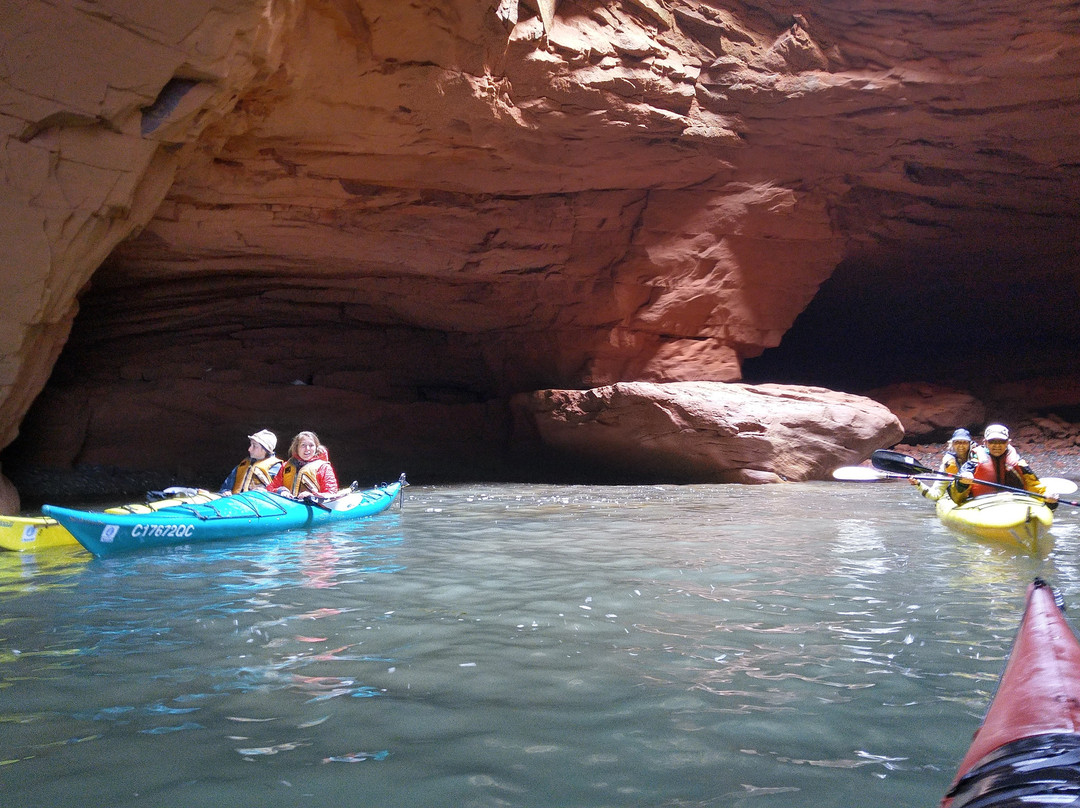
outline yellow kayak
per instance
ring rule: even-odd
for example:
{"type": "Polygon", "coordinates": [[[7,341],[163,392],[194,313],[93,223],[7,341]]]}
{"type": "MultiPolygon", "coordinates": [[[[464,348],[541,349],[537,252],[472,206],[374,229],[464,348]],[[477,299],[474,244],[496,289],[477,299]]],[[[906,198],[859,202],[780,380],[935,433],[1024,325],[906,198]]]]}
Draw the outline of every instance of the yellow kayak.
{"type": "Polygon", "coordinates": [[[34,551],[50,547],[77,544],[73,536],[55,520],[47,517],[0,516],[0,549],[14,551],[34,551]]]}
{"type": "Polygon", "coordinates": [[[946,495],[937,501],[937,515],[946,526],[968,535],[1036,555],[1047,554],[1053,547],[1053,538],[1048,532],[1053,520],[1053,513],[1040,498],[1009,492],[1003,492],[970,499],[958,506],[946,495]]]}
{"type": "MultiPolygon", "coordinates": [[[[74,536],[54,519],[44,516],[0,516],[0,550],[31,552],[53,547],[79,544],[74,536]]],[[[107,513],[123,514],[128,513],[147,513],[181,504],[201,504],[217,499],[220,495],[201,489],[183,489],[183,494],[144,503],[135,503],[106,509],[107,513]]]]}

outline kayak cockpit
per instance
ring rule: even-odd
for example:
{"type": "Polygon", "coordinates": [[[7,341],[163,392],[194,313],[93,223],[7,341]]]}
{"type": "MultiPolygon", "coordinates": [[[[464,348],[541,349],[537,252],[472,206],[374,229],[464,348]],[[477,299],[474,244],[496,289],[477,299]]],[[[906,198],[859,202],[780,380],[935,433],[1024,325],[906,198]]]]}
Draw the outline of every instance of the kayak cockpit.
{"type": "Polygon", "coordinates": [[[946,796],[952,799],[951,808],[985,808],[1005,806],[1043,807],[1080,804],[1080,736],[1075,733],[1045,733],[1015,740],[996,749],[985,757],[950,789],[946,796]]]}

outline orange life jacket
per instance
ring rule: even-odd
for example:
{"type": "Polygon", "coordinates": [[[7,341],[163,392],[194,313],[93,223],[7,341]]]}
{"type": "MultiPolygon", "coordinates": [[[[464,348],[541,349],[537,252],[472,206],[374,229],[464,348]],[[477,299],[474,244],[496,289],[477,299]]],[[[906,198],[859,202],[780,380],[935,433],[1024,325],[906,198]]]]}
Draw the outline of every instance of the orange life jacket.
{"type": "Polygon", "coordinates": [[[318,470],[328,462],[322,459],[315,459],[299,467],[294,459],[290,457],[281,470],[283,485],[289,490],[291,495],[295,497],[303,490],[313,493],[320,493],[320,486],[317,476],[318,470]]]}
{"type": "Polygon", "coordinates": [[[268,487],[276,472],[281,462],[279,458],[272,455],[262,461],[252,462],[250,456],[237,465],[232,493],[239,493],[247,491],[256,486],[268,487]]]}

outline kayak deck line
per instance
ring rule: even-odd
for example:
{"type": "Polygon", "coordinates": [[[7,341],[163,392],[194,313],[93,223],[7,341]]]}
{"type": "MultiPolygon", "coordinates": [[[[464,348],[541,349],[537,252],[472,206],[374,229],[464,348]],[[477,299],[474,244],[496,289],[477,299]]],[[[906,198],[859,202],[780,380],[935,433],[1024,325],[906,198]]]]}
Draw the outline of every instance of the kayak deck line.
{"type": "Polygon", "coordinates": [[[232,496],[224,496],[218,500],[200,504],[213,513],[199,512],[194,506],[189,504],[174,506],[170,513],[178,515],[184,514],[204,521],[210,520],[248,519],[275,518],[288,512],[284,503],[297,503],[302,505],[318,507],[332,511],[344,510],[344,506],[334,507],[334,503],[340,503],[357,490],[347,488],[342,495],[331,499],[296,499],[283,495],[265,491],[250,491],[246,494],[262,494],[257,500],[252,497],[241,500],[232,496]],[[250,513],[227,513],[217,506],[234,504],[238,502],[243,506],[250,509],[250,513]],[[260,502],[272,508],[272,512],[260,512],[255,502],[260,502]]]}
{"type": "MultiPolygon", "coordinates": [[[[199,513],[188,507],[191,515],[202,520],[213,519],[223,519],[250,518],[245,514],[223,514],[215,505],[218,503],[208,503],[209,509],[214,513],[210,514],[199,513]]],[[[253,503],[244,499],[241,504],[251,508],[251,515],[255,518],[263,518],[269,516],[275,516],[286,513],[285,507],[279,503],[275,503],[270,500],[265,500],[266,504],[277,505],[277,512],[273,514],[260,513],[253,503]]]]}

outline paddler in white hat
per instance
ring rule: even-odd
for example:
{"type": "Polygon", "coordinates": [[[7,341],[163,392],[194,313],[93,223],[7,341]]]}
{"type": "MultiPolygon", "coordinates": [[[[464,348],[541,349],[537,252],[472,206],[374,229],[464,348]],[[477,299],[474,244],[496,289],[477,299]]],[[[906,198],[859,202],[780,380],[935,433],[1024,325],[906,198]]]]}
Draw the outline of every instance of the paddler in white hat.
{"type": "Polygon", "coordinates": [[[959,475],[947,488],[949,496],[958,504],[970,498],[996,493],[1002,489],[982,483],[992,483],[1025,490],[1040,496],[1052,510],[1057,506],[1058,498],[1056,494],[1047,494],[1044,485],[1012,445],[1008,428],[997,423],[986,426],[983,436],[983,444],[962,467],[959,475]]]}
{"type": "Polygon", "coordinates": [[[223,495],[233,494],[251,490],[265,490],[279,469],[282,461],[274,455],[278,440],[274,433],[266,429],[262,429],[249,436],[248,457],[236,466],[222,484],[219,493],[223,495]]]}

